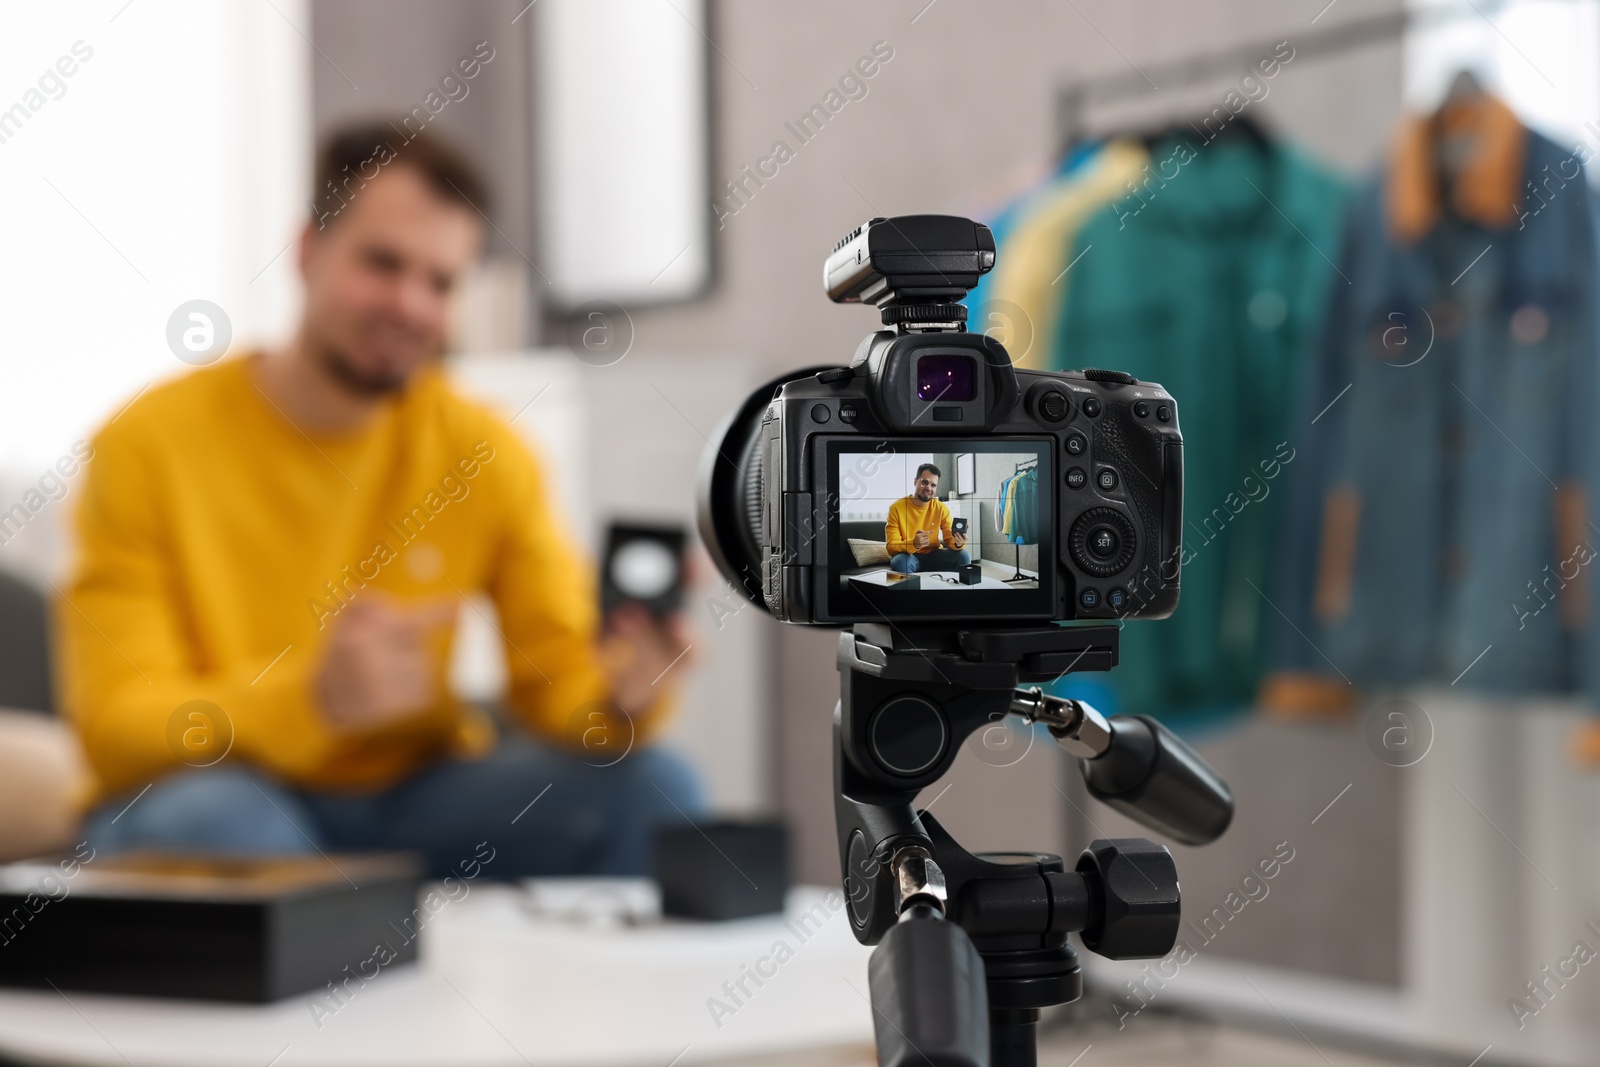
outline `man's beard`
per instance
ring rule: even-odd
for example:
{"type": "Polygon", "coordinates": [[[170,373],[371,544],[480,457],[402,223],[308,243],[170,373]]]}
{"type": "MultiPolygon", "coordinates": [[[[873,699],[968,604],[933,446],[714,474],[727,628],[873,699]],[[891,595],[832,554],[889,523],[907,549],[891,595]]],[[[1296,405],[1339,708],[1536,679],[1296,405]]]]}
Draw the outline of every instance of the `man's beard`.
{"type": "Polygon", "coordinates": [[[322,367],[333,379],[352,393],[365,397],[379,397],[399,391],[406,383],[408,376],[400,373],[363,372],[342,350],[333,347],[317,346],[318,361],[322,367]]]}

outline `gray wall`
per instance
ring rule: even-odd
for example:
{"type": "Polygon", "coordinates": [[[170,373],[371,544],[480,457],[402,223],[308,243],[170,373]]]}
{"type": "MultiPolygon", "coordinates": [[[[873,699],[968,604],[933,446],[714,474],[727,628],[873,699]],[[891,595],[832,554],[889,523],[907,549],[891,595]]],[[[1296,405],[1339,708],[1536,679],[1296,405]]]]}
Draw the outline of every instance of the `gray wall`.
{"type": "Polygon", "coordinates": [[[391,117],[409,112],[480,42],[488,42],[495,55],[468,84],[466,97],[447,103],[428,125],[467,149],[485,170],[491,185],[495,231],[489,235],[489,253],[519,262],[537,262],[533,217],[529,14],[512,23],[527,0],[312,0],[313,127],[319,137],[332,126],[351,121],[391,117]]]}
{"type": "MultiPolygon", "coordinates": [[[[1348,18],[1399,7],[1399,0],[1344,0],[1324,13],[1325,0],[1236,0],[1207,4],[1176,0],[1048,2],[1044,0],[899,0],[872,4],[835,0],[802,3],[714,2],[715,176],[719,183],[768,153],[785,126],[816,103],[877,40],[895,49],[863,99],[851,102],[723,224],[718,236],[719,283],[706,299],[685,305],[632,311],[642,352],[749,352],[759,374],[816,361],[845,361],[876,318],[866,310],[829,306],[818,289],[818,264],[839,236],[869,216],[923,211],[980,212],[1008,176],[1037,162],[1051,150],[1056,89],[1073,76],[1119,71],[1257,39],[1297,41],[1348,18]]],[[[1232,777],[1242,805],[1239,825],[1224,842],[1208,850],[1180,850],[1186,895],[1209,905],[1271,844],[1292,812],[1309,820],[1344,782],[1361,781],[1313,831],[1319,835],[1277,887],[1276,905],[1242,920],[1215,952],[1380,981],[1395,981],[1397,849],[1390,812],[1398,786],[1350,730],[1256,723],[1220,736],[1206,748],[1232,777]],[[1359,922],[1367,935],[1359,948],[1349,930],[1359,922]]],[[[329,60],[315,63],[317,121],[413,100],[455,57],[480,38],[493,40],[498,55],[471,97],[441,119],[488,158],[502,196],[498,219],[506,240],[533,256],[525,45],[508,23],[521,1],[317,0],[314,37],[329,60]],[[352,92],[333,64],[361,86],[352,92]]],[[[771,800],[796,823],[799,875],[816,883],[838,878],[831,809],[830,718],[837,691],[834,632],[774,627],[769,636],[774,752],[771,800]]],[[[1396,42],[1338,57],[1297,59],[1282,71],[1255,110],[1260,120],[1331,164],[1354,171],[1374,161],[1394,124],[1400,92],[1400,51],[1396,42]]],[[[1071,770],[1052,748],[1012,763],[963,755],[937,811],[973,847],[1077,848],[1089,826],[1057,792],[1073,788],[1071,770]]],[[[1155,126],[1218,105],[1231,79],[1186,89],[1169,84],[1130,105],[1090,112],[1091,126],[1155,126]]],[[[1099,827],[1115,825],[1109,814],[1081,805],[1099,827]]],[[[542,336],[558,341],[562,324],[546,321],[542,336]]]]}

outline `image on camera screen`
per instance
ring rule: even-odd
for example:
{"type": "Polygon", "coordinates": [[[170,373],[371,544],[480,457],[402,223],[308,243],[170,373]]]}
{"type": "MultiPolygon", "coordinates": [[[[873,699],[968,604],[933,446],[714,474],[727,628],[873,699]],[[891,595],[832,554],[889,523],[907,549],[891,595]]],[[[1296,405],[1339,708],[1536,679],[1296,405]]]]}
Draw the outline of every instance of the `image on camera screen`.
{"type": "Polygon", "coordinates": [[[1040,469],[1051,453],[1031,440],[887,442],[837,452],[834,572],[838,591],[847,603],[858,597],[878,606],[917,592],[918,609],[942,614],[992,610],[991,595],[1000,594],[1015,610],[1019,593],[1034,601],[1040,597],[1039,548],[1054,542],[1049,528],[1049,471],[1040,469]]]}

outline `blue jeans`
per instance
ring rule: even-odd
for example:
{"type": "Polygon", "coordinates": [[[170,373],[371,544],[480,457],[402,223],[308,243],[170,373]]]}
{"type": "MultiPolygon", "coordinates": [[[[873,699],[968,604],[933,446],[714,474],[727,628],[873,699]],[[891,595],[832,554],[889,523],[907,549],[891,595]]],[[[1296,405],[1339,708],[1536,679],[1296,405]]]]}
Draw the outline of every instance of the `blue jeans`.
{"type": "Polygon", "coordinates": [[[485,872],[496,878],[575,875],[641,875],[650,871],[655,827],[702,814],[705,806],[697,779],[684,760],[658,749],[638,749],[613,766],[598,767],[516,736],[506,740],[481,759],[443,759],[384,791],[367,794],[340,794],[294,789],[254,768],[238,764],[181,772],[161,780],[135,801],[131,794],[108,802],[89,814],[84,833],[93,847],[110,851],[135,847],[259,854],[304,854],[319,851],[410,850],[420,854],[431,877],[440,878],[471,857],[480,841],[495,849],[495,859],[485,872]]]}
{"type": "Polygon", "coordinates": [[[953,570],[971,562],[970,552],[965,549],[936,548],[920,554],[906,553],[898,553],[891,558],[890,569],[896,572],[906,574],[915,573],[921,570],[944,571],[953,570]]]}

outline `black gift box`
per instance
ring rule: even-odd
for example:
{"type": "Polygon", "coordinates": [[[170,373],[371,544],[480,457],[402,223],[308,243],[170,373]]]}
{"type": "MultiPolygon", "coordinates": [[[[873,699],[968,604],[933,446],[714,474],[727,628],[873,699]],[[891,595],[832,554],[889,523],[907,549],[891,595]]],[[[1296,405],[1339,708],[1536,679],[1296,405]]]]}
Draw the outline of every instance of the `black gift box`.
{"type": "Polygon", "coordinates": [[[725,920],[781,912],[789,885],[788,830],[781,822],[742,822],[720,821],[665,827],[658,831],[656,841],[656,879],[661,890],[663,915],[706,920],[725,920]]]}
{"type": "Polygon", "coordinates": [[[0,866],[0,985],[230,1001],[269,1002],[377,971],[416,958],[418,865],[406,853],[258,858],[140,852],[97,855],[83,845],[76,856],[0,866]]]}

